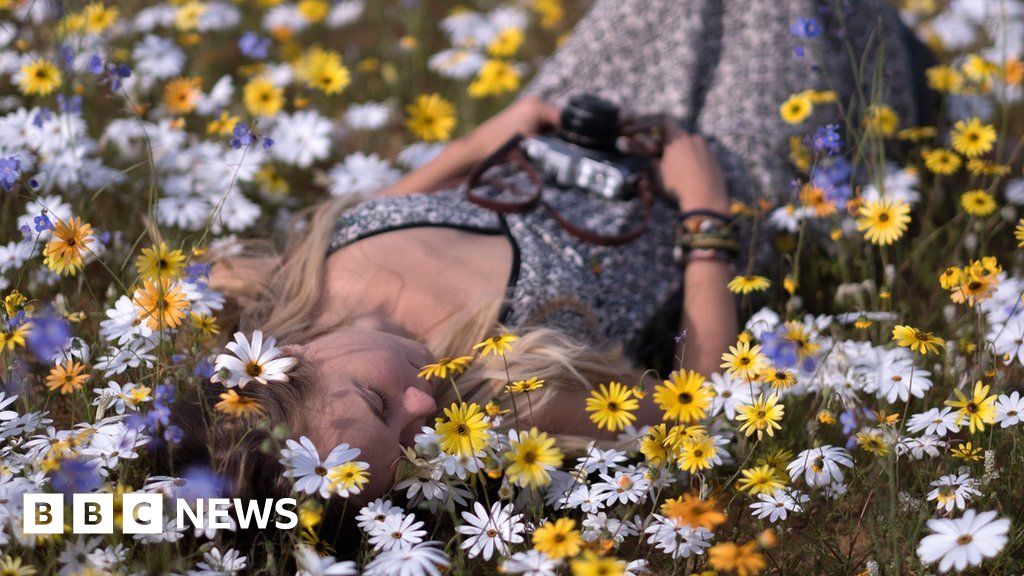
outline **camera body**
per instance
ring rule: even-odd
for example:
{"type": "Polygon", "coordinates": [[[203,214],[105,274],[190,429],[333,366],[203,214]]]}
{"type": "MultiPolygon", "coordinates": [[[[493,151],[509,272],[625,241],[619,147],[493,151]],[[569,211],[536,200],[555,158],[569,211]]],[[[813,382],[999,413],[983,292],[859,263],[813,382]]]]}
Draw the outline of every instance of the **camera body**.
{"type": "Polygon", "coordinates": [[[527,157],[548,183],[560,188],[577,187],[607,199],[618,200],[629,199],[636,194],[639,183],[650,170],[650,156],[624,153],[617,148],[617,141],[622,134],[618,108],[612,103],[592,95],[580,95],[572,98],[561,114],[561,126],[557,132],[526,138],[520,144],[527,157]]]}

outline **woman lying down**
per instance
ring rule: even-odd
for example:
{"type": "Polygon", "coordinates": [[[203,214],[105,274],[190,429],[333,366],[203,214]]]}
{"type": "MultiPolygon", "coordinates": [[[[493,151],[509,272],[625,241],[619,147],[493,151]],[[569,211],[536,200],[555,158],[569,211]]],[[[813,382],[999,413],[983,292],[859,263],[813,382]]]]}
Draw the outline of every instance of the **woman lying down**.
{"type": "MultiPolygon", "coordinates": [[[[430,426],[446,455],[434,464],[465,475],[483,466],[478,459],[487,432],[516,430],[520,439],[552,438],[561,452],[586,445],[589,439],[613,440],[626,423],[638,427],[662,422],[664,413],[650,393],[637,400],[627,390],[641,383],[649,392],[661,379],[642,379],[641,359],[656,357],[667,343],[681,363],[662,402],[680,414],[700,406],[699,376],[716,371],[737,330],[735,302],[726,287],[739,249],[729,215],[729,193],[749,198],[777,193],[786,186],[786,127],[775,112],[787,95],[815,83],[837,87],[843,100],[855,90],[842,49],[815,68],[793,58],[790,26],[795,16],[819,14],[817,1],[758,2],[600,0],[519,101],[466,136],[449,144],[437,158],[360,204],[336,198],[314,208],[285,251],[221,259],[214,268],[211,286],[225,292],[241,309],[240,330],[275,337],[287,362],[243,368],[258,378],[261,370],[287,369],[287,381],[272,380],[234,389],[259,403],[262,413],[211,423],[222,385],[213,383],[194,398],[182,393],[173,417],[187,438],[172,454],[176,471],[203,462],[230,480],[236,497],[282,497],[294,492],[296,477],[280,459],[285,439],[295,459],[308,449],[309,480],[320,487],[348,487],[357,505],[389,491],[405,450],[430,426]],[[493,155],[515,135],[581,137],[561,124],[571,96],[590,92],[620,107],[623,118],[662,112],[673,120],[663,126],[643,192],[611,198],[587,187],[559,185],[543,157],[521,162],[493,155]],[[328,470],[329,451],[344,443],[369,467],[328,470]],[[528,202],[508,202],[509,191],[528,198],[528,202]],[[319,453],[293,443],[304,437],[319,453]],[[593,390],[604,394],[585,410],[593,390]]],[[[874,25],[895,26],[893,14],[878,2],[865,2],[866,9],[846,15],[846,40],[863,43],[874,25]]],[[[892,105],[912,119],[906,70],[885,70],[892,105]]],[[[612,153],[606,129],[615,115],[595,100],[607,123],[575,144],[612,153]]],[[[879,36],[888,44],[886,62],[907,62],[897,31],[879,36]]],[[[524,453],[522,465],[535,464],[543,451],[524,453]]],[[[524,486],[544,478],[522,473],[515,480],[524,486]]]]}

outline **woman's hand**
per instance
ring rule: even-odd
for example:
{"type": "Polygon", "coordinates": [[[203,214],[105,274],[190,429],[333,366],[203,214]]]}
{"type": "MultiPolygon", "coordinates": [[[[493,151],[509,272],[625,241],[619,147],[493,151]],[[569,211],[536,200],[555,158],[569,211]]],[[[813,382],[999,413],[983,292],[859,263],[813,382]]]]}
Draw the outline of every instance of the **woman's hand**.
{"type": "Polygon", "coordinates": [[[559,125],[560,113],[557,108],[535,96],[531,95],[522,98],[483,123],[464,138],[478,160],[484,159],[517,133],[526,136],[532,136],[559,125]]]}
{"type": "Polygon", "coordinates": [[[491,154],[517,133],[526,136],[534,135],[547,128],[557,126],[559,119],[559,110],[535,96],[528,96],[520,99],[476,128],[473,132],[448,144],[436,158],[410,173],[397,183],[381,191],[379,195],[401,195],[434,191],[463,176],[474,166],[491,154]]]}
{"type": "Polygon", "coordinates": [[[729,210],[729,201],[724,177],[717,159],[708,147],[707,143],[701,136],[687,133],[678,128],[674,123],[670,123],[665,129],[665,141],[659,165],[662,181],[665,191],[677,199],[681,210],[712,210],[723,213],[729,210]]]}

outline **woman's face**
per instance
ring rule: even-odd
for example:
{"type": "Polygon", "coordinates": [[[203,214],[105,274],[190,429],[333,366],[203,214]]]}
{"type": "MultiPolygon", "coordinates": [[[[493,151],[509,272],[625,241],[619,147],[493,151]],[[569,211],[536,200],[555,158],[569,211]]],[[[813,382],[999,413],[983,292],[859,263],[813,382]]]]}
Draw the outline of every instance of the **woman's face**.
{"type": "Polygon", "coordinates": [[[373,329],[349,328],[324,335],[299,348],[299,353],[317,369],[319,390],[313,397],[302,431],[315,442],[323,458],[336,444],[345,443],[362,451],[358,459],[369,464],[370,479],[364,490],[364,498],[376,497],[390,488],[394,477],[393,465],[401,454],[400,446],[414,444],[414,437],[437,411],[432,383],[417,377],[419,369],[435,360],[426,346],[414,340],[373,329]]]}

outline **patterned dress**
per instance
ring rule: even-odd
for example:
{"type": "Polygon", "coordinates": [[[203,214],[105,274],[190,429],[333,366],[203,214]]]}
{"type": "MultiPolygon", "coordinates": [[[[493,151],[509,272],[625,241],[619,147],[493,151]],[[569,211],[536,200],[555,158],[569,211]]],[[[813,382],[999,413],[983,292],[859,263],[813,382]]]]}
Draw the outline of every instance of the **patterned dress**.
{"type": "MultiPolygon", "coordinates": [[[[841,16],[821,11],[831,0],[598,0],[560,50],[548,61],[525,91],[563,105],[573,93],[593,92],[617,103],[628,114],[668,113],[712,141],[724,167],[732,195],[748,198],[765,197],[776,199],[789,192],[788,135],[795,130],[779,120],[778,107],[790,94],[809,88],[836,89],[844,103],[857,92],[842,34],[860,54],[872,36],[885,52],[882,93],[907,124],[913,122],[916,113],[909,76],[911,67],[896,14],[879,0],[848,1],[841,16]],[[818,38],[798,40],[789,29],[797,19],[814,16],[824,29],[818,38]],[[805,45],[802,59],[793,53],[799,41],[805,45]],[[871,36],[878,26],[883,34],[871,36]]],[[[672,256],[678,216],[675,204],[663,198],[656,199],[646,234],[621,246],[599,246],[585,242],[567,232],[543,205],[526,213],[500,215],[468,201],[462,186],[433,194],[372,199],[342,214],[330,247],[331,251],[374,234],[417,226],[442,226],[485,234],[505,234],[513,245],[514,263],[508,282],[508,302],[500,321],[514,327],[549,325],[587,342],[623,344],[633,356],[646,355],[646,337],[653,322],[662,324],[661,336],[678,324],[683,272],[672,256]]],[[[543,199],[575,224],[609,236],[633,228],[641,217],[639,202],[605,200],[578,190],[563,190],[547,186],[543,199]]],[[[502,177],[512,181],[526,177],[505,166],[502,177]]],[[[485,189],[483,195],[501,196],[497,189],[485,189]]]]}
{"type": "MultiPolygon", "coordinates": [[[[643,218],[639,201],[605,200],[591,193],[546,186],[543,195],[546,204],[521,214],[499,214],[466,200],[463,188],[422,195],[377,198],[361,204],[341,214],[330,247],[330,251],[375,234],[417,226],[438,226],[485,234],[505,234],[513,247],[513,268],[508,279],[507,302],[499,320],[506,325],[520,328],[533,325],[554,327],[586,343],[623,343],[628,351],[639,356],[643,345],[642,335],[654,317],[678,304],[683,272],[672,256],[679,212],[672,201],[656,196],[644,235],[631,242],[615,246],[602,246],[581,241],[563,228],[549,212],[552,208],[579,227],[609,235],[632,231],[643,218]]],[[[473,193],[501,199],[506,193],[489,185],[480,185],[473,193]]],[[[505,183],[524,178],[521,173],[498,166],[496,170],[507,170],[505,183]]]]}

